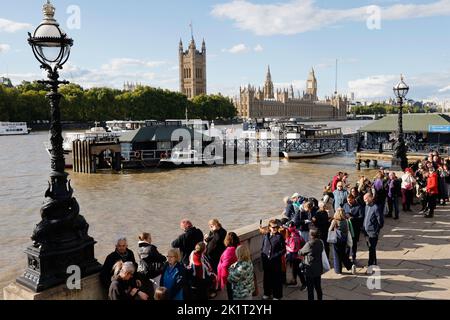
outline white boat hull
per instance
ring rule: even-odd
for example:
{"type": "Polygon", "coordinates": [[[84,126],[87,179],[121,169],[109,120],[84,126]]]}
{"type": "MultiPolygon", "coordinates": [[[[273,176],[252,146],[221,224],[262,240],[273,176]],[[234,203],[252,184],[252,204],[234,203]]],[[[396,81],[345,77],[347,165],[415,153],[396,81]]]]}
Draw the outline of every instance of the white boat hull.
{"type": "Polygon", "coordinates": [[[23,122],[0,122],[0,136],[6,136],[21,135],[25,135],[29,134],[30,130],[27,126],[27,124],[23,122]]]}
{"type": "Polygon", "coordinates": [[[324,156],[332,154],[332,152],[313,152],[309,153],[299,152],[283,152],[284,157],[287,159],[298,159],[311,158],[315,158],[324,156]]]}

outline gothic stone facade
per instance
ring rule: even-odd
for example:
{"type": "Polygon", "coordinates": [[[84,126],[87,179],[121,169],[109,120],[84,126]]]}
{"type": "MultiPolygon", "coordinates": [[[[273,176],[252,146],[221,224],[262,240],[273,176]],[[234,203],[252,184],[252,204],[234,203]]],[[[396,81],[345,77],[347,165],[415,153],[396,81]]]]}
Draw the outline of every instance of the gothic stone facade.
{"type": "Polygon", "coordinates": [[[184,51],[183,44],[180,38],[179,48],[180,92],[186,95],[189,99],[202,94],[207,94],[206,62],[206,47],[204,39],[203,42],[201,51],[196,50],[196,45],[193,37],[187,51],[184,51]]]}
{"type": "Polygon", "coordinates": [[[279,89],[274,92],[273,85],[269,68],[266,78],[266,82],[263,89],[258,88],[248,85],[248,87],[240,88],[240,99],[235,103],[240,117],[245,118],[282,118],[301,117],[306,119],[329,120],[333,120],[346,119],[346,113],[348,102],[347,98],[339,95],[319,101],[317,95],[317,81],[313,69],[310,74],[307,81],[306,90],[301,97],[295,97],[292,85],[290,90],[285,89],[281,90],[279,89]]]}

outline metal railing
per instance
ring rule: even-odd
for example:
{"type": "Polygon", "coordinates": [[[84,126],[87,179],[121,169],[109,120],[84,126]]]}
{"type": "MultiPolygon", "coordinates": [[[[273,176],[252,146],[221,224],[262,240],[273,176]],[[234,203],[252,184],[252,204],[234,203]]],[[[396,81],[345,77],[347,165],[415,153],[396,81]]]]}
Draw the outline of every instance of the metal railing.
{"type": "MultiPolygon", "coordinates": [[[[418,142],[420,143],[412,143],[407,141],[406,145],[408,149],[408,152],[419,153],[428,153],[433,151],[437,151],[441,154],[450,154],[450,147],[448,144],[428,143],[418,142]]],[[[395,151],[395,142],[379,142],[381,143],[373,142],[366,142],[359,145],[359,151],[372,151],[387,152],[391,152],[395,151]]]]}

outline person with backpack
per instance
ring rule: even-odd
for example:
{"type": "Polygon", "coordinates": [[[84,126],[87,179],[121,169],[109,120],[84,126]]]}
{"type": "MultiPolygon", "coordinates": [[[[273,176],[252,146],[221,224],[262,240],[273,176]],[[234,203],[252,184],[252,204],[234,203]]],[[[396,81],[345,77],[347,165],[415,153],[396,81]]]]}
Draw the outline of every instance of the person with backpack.
{"type": "Polygon", "coordinates": [[[159,252],[156,246],[153,245],[150,233],[144,232],[138,236],[139,240],[138,245],[138,255],[140,259],[138,265],[137,272],[141,274],[144,278],[149,279],[153,279],[161,275],[164,264],[167,260],[165,256],[160,253],[159,252]]]}
{"type": "MultiPolygon", "coordinates": [[[[306,282],[304,276],[299,267],[301,260],[302,260],[298,253],[301,248],[305,245],[305,241],[300,235],[296,228],[294,223],[291,221],[286,225],[288,232],[288,236],[286,240],[286,263],[289,270],[293,278],[287,283],[288,286],[297,287],[297,277],[300,279],[301,285],[300,291],[306,289],[306,282]]],[[[289,273],[287,269],[287,274],[289,273]]]]}

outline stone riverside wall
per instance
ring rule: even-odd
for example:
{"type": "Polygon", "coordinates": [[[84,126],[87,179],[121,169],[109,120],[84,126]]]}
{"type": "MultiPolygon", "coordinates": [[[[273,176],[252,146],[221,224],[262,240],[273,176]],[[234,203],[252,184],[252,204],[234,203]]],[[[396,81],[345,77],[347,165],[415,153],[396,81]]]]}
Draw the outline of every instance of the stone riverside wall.
{"type": "MultiPolygon", "coordinates": [[[[3,289],[4,299],[7,300],[102,300],[107,299],[106,295],[100,283],[99,274],[95,274],[82,279],[81,284],[81,290],[69,290],[65,284],[44,291],[40,293],[35,293],[24,287],[16,283],[13,283],[3,289]]],[[[252,255],[252,260],[256,262],[259,260],[263,236],[259,233],[259,224],[257,223],[234,230],[235,233],[239,236],[242,245],[248,246],[252,255]]],[[[267,226],[269,219],[263,221],[263,226],[267,226]]],[[[273,218],[282,218],[280,216],[273,218]]]]}

